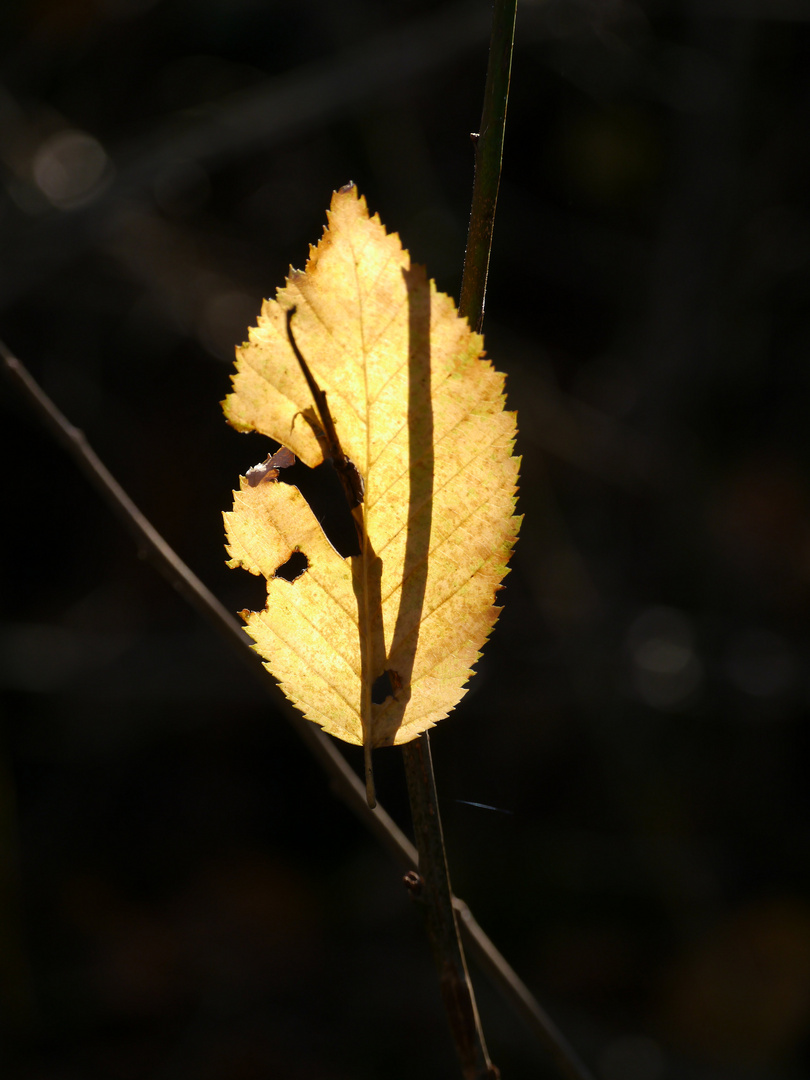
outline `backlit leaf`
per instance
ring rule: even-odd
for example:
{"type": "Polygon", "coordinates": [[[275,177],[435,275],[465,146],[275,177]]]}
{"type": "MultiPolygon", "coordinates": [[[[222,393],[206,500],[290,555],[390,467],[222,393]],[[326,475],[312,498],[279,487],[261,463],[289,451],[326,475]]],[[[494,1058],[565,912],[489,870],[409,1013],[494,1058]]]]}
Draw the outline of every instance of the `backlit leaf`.
{"type": "Polygon", "coordinates": [[[515,414],[504,411],[504,379],[482,355],[483,341],[458,315],[454,305],[410,260],[397,235],[388,234],[352,185],[333,194],[328,226],[303,271],[292,271],[275,299],[265,301],[248,343],[239,348],[232,392],[223,404],[228,421],[239,430],[263,432],[313,468],[324,460],[325,444],[312,394],[287,336],[286,311],[297,308],[291,323],[296,342],[328,404],[342,449],[365,482],[365,501],[354,509],[361,553],[344,560],[332,546],[298,488],[277,481],[280,462],[274,457],[262,473],[243,480],[232,511],[225,515],[230,564],[267,578],[266,609],[244,614],[248,633],[289,700],[327,731],[351,743],[381,745],[407,742],[448,714],[460,700],[474,664],[500,609],[493,605],[520,522],[514,514],[518,461],[513,455],[515,414]],[[307,568],[291,582],[275,574],[296,550],[306,556],[307,568]]]}

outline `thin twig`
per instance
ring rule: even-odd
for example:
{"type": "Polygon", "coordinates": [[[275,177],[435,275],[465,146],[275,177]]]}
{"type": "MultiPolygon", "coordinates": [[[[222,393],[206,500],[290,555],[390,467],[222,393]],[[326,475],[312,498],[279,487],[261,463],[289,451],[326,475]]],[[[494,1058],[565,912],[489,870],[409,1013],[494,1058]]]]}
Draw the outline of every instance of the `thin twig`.
{"type": "Polygon", "coordinates": [[[517,0],[494,0],[491,40],[480,132],[473,136],[475,147],[475,167],[472,202],[459,305],[459,313],[467,318],[471,328],[480,332],[483,321],[486,288],[495,215],[500,179],[515,27],[517,0]]]}
{"type": "MultiPolygon", "coordinates": [[[[134,538],[143,555],[177,591],[227,643],[269,692],[276,689],[240,625],[177,555],[135,505],[88,444],[84,434],[67,420],[9,348],[0,340],[0,353],[5,373],[58,444],[62,446],[134,538]]],[[[365,788],[334,743],[287,702],[280,693],[273,693],[275,705],[292,726],[329,777],[331,789],[405,869],[416,867],[418,855],[415,848],[379,803],[373,812],[368,808],[365,788]]],[[[567,1063],[561,1073],[570,1080],[591,1080],[534,997],[473,918],[463,901],[453,900],[472,954],[518,1016],[522,1017],[542,1044],[567,1063]]]]}
{"type": "MultiPolygon", "coordinates": [[[[298,362],[314,400],[330,457],[340,480],[350,511],[354,512],[364,501],[364,481],[356,466],[347,456],[343,450],[329,406],[326,393],[321,389],[311,372],[308,364],[297,344],[292,328],[292,319],[298,309],[294,305],[285,311],[286,331],[289,343],[298,362]]],[[[362,547],[362,526],[361,525],[359,538],[362,547]]]]}
{"type": "Polygon", "coordinates": [[[493,985],[499,989],[516,1014],[520,1016],[543,1045],[564,1080],[593,1080],[592,1075],[568,1041],[506,961],[477,922],[467,904],[461,899],[454,897],[453,904],[460,927],[471,955],[493,985]]]}
{"type": "MultiPolygon", "coordinates": [[[[289,343],[302,371],[315,404],[324,440],[330,457],[340,482],[357,531],[361,559],[366,567],[366,560],[372,557],[369,548],[363,505],[364,499],[364,481],[356,466],[347,456],[343,450],[325,393],[315,379],[296,341],[292,328],[292,321],[297,309],[294,305],[285,311],[286,331],[289,343]]],[[[361,711],[366,792],[368,807],[373,810],[376,805],[376,794],[373,769],[373,745],[371,715],[371,689],[368,679],[364,678],[361,711]]],[[[369,621],[360,617],[361,635],[361,651],[365,657],[366,643],[363,638],[362,626],[369,621]]],[[[368,592],[364,587],[362,600],[368,605],[368,592]]]]}

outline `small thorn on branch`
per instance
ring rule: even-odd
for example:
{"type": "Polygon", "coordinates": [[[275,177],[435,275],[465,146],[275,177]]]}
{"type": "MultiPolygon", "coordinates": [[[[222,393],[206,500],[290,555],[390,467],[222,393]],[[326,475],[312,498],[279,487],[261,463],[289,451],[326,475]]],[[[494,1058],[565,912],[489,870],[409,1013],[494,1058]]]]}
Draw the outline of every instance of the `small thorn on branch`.
{"type": "Polygon", "coordinates": [[[403,882],[410,895],[413,900],[420,900],[424,884],[424,880],[417,870],[410,870],[403,876],[403,882]]]}

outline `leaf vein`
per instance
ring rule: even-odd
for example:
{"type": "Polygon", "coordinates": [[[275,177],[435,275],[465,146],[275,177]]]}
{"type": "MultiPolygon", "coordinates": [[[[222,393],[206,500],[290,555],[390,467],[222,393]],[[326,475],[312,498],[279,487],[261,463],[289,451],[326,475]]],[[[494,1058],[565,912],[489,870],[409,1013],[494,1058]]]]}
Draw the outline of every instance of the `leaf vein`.
{"type": "MultiPolygon", "coordinates": [[[[314,671],[322,680],[326,686],[334,692],[346,705],[352,712],[357,713],[355,706],[353,705],[334,683],[329,680],[323,672],[313,666],[308,653],[307,659],[310,670],[314,671]]],[[[292,653],[300,658],[301,654],[295,646],[293,646],[273,625],[272,632],[292,653]]],[[[357,676],[359,674],[354,667],[346,661],[348,665],[357,676]]],[[[324,641],[326,640],[320,632],[313,626],[313,630],[315,630],[324,641]]],[[[294,683],[287,682],[287,686],[294,686],[294,683]]],[[[341,658],[345,660],[339,652],[338,654],[341,658]]],[[[284,680],[279,680],[283,685],[284,680]]],[[[296,700],[302,700],[300,697],[296,700]]]]}
{"type": "MultiPolygon", "coordinates": [[[[339,656],[354,673],[360,675],[353,662],[334,646],[334,639],[327,638],[321,629],[306,614],[300,605],[295,605],[296,613],[326,645],[328,650],[339,656]]],[[[356,621],[353,615],[347,612],[330,590],[323,586],[316,576],[312,575],[311,579],[333,602],[350,621],[356,625],[356,621]]],[[[289,644],[275,628],[275,620],[273,626],[273,631],[299,658],[303,655],[298,648],[289,644]]],[[[307,650],[306,658],[311,666],[311,654],[307,650]]],[[[289,584],[294,587],[293,583],[289,584]]]]}
{"type": "MultiPolygon", "coordinates": [[[[376,553],[381,557],[387,546],[408,527],[411,521],[429,501],[435,502],[436,496],[466,471],[469,467],[480,455],[478,448],[473,457],[469,458],[459,469],[442,484],[432,492],[429,499],[424,499],[415,507],[409,509],[408,518],[397,531],[389,536],[376,553]]],[[[470,515],[455,524],[452,530],[434,547],[429,548],[426,558],[430,558],[453,534],[469,520],[470,515]]],[[[481,501],[471,513],[474,514],[489,502],[489,492],[487,497],[481,501]]],[[[490,449],[498,441],[497,438],[492,440],[486,449],[490,449]]],[[[393,595],[396,588],[388,595],[393,595]]]]}

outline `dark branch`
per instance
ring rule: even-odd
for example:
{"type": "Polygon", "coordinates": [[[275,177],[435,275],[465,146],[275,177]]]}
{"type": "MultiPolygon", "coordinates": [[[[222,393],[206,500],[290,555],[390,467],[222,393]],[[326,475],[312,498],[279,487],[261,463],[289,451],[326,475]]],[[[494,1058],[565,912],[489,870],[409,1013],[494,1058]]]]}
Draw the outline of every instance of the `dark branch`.
{"type": "MultiPolygon", "coordinates": [[[[332,790],[406,870],[415,868],[418,858],[416,849],[381,806],[372,811],[367,805],[366,790],[333,742],[288,703],[271,681],[238,622],[177,555],[135,505],[88,444],[82,432],[70,423],[1,340],[0,345],[4,371],[56,442],[63,447],[127,529],[146,558],[170,584],[227,643],[273,696],[275,706],[292,726],[328,776],[332,790]]],[[[591,1080],[588,1073],[525,985],[474,920],[463,901],[453,900],[472,954],[518,1016],[522,1016],[540,1042],[550,1050],[567,1080],[591,1080]]]]}
{"type": "MultiPolygon", "coordinates": [[[[329,454],[344,490],[351,511],[363,503],[364,495],[364,481],[354,463],[344,454],[328,404],[326,394],[319,386],[297,344],[292,329],[292,318],[298,308],[294,306],[286,310],[286,331],[290,345],[300,366],[314,400],[329,454]]],[[[362,547],[362,534],[359,538],[362,547]]]]}

